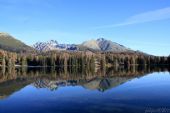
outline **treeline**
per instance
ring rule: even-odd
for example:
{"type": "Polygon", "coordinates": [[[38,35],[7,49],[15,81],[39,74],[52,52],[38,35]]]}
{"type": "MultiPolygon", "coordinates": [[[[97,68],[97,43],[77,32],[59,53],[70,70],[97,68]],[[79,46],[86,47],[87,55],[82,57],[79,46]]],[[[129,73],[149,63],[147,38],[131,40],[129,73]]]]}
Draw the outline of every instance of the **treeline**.
{"type": "Polygon", "coordinates": [[[0,64],[1,66],[5,66],[9,67],[17,65],[16,64],[17,54],[15,53],[5,51],[1,50],[0,51],[0,64]]]}
{"type": "Polygon", "coordinates": [[[0,50],[0,66],[10,67],[11,66],[40,66],[49,67],[61,66],[65,66],[66,68],[71,66],[72,67],[74,66],[82,68],[86,67],[93,68],[97,67],[100,68],[122,66],[122,65],[126,67],[130,66],[131,65],[170,65],[170,56],[168,57],[166,57],[162,56],[162,57],[147,55],[139,53],[113,53],[109,52],[101,53],[94,53],[89,51],[79,52],[68,52],[64,51],[60,52],[54,52],[54,51],[43,53],[24,54],[20,54],[9,52],[5,52],[7,51],[0,50]]]}
{"type": "Polygon", "coordinates": [[[139,53],[113,53],[115,54],[111,53],[105,53],[106,61],[106,62],[111,64],[115,66],[120,65],[128,66],[131,65],[170,65],[170,56],[168,57],[163,56],[159,56],[147,55],[139,53]]]}

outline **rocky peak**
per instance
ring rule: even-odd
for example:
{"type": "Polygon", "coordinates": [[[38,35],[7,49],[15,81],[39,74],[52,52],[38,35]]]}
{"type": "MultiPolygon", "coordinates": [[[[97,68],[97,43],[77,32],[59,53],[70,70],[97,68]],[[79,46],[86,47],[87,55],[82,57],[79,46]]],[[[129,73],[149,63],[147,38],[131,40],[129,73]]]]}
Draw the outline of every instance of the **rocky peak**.
{"type": "Polygon", "coordinates": [[[98,38],[97,41],[98,42],[105,41],[107,39],[102,38],[98,38]]]}
{"type": "Polygon", "coordinates": [[[53,45],[57,45],[59,43],[55,40],[49,40],[51,41],[47,42],[48,44],[53,45]]]}

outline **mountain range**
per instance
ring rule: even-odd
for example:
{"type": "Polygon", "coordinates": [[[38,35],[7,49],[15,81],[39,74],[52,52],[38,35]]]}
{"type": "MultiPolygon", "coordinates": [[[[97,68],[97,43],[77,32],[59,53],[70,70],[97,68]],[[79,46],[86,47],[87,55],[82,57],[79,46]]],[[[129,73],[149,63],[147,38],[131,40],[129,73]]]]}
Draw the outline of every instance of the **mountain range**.
{"type": "Polygon", "coordinates": [[[103,38],[100,38],[96,40],[92,40],[86,41],[81,44],[60,44],[56,41],[55,40],[51,40],[47,42],[37,42],[37,43],[33,45],[33,48],[39,51],[43,52],[56,50],[61,51],[65,50],[70,51],[84,51],[88,50],[93,51],[98,51],[107,52],[105,51],[114,52],[123,52],[132,51],[132,50],[124,46],[119,44],[103,38]]]}
{"type": "Polygon", "coordinates": [[[37,51],[43,52],[52,51],[87,51],[104,52],[130,52],[134,51],[122,45],[115,42],[113,42],[109,40],[103,39],[105,38],[100,38],[96,40],[89,40],[84,42],[80,44],[59,44],[56,40],[52,40],[45,42],[38,42],[33,45],[34,46],[29,46],[22,42],[18,40],[9,34],[7,33],[0,32],[0,49],[1,49],[14,52],[20,52],[37,51]]]}

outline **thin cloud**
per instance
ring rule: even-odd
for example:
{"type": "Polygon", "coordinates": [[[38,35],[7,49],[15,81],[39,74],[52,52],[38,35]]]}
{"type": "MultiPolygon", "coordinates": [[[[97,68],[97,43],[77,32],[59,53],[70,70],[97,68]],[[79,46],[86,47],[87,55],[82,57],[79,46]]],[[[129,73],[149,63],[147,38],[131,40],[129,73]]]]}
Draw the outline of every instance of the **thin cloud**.
{"type": "Polygon", "coordinates": [[[118,24],[107,25],[103,26],[95,27],[96,29],[105,28],[109,28],[123,26],[129,25],[142,23],[155,21],[162,20],[170,19],[170,7],[166,7],[168,8],[164,8],[155,10],[142,13],[132,16],[127,19],[123,22],[118,24]]]}

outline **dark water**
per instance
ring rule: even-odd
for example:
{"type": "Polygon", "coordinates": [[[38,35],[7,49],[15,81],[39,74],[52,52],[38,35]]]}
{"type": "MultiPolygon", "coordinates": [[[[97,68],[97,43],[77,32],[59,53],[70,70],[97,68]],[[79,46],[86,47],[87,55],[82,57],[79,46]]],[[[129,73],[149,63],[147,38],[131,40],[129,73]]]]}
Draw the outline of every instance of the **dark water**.
{"type": "Polygon", "coordinates": [[[0,81],[0,113],[170,113],[170,75],[167,70],[157,69],[156,71],[148,69],[138,70],[120,70],[122,71],[111,70],[108,72],[94,72],[90,73],[82,72],[71,73],[65,72],[60,73],[53,70],[48,72],[40,70],[19,71],[15,69],[7,72],[1,70],[0,81]]]}

